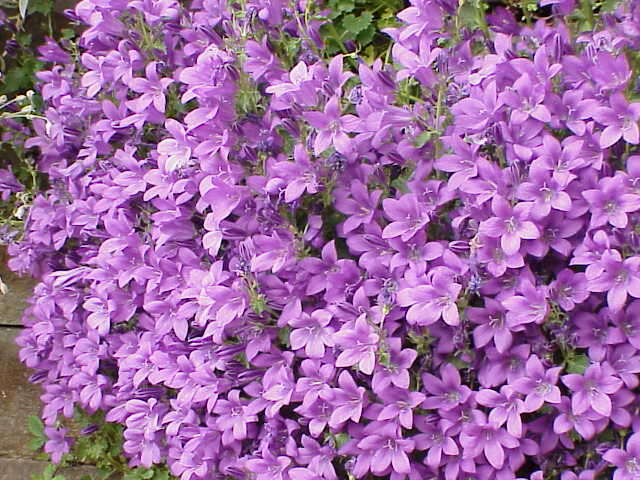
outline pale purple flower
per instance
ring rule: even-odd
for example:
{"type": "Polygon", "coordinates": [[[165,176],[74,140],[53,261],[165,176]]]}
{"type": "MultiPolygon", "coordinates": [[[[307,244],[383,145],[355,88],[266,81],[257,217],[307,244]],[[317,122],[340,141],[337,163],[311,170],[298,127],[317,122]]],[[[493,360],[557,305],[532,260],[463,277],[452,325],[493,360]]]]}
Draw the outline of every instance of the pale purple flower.
{"type": "Polygon", "coordinates": [[[613,477],[614,480],[632,480],[637,478],[640,474],[640,433],[633,433],[627,441],[625,449],[613,448],[604,453],[603,459],[616,467],[613,477]]]}
{"type": "Polygon", "coordinates": [[[496,469],[501,469],[505,462],[505,448],[514,448],[518,447],[519,443],[518,439],[511,435],[503,428],[498,427],[496,424],[487,421],[485,416],[478,412],[473,421],[467,424],[460,435],[460,443],[463,449],[463,458],[476,458],[483,453],[490,465],[496,469]]]}
{"type": "Polygon", "coordinates": [[[151,104],[158,112],[165,113],[166,101],[165,90],[175,81],[170,78],[162,78],[158,75],[156,62],[150,62],[145,68],[145,72],[146,78],[136,77],[129,82],[129,86],[134,92],[142,94],[136,99],[127,101],[127,107],[136,113],[144,112],[151,104]]]}
{"type": "Polygon", "coordinates": [[[526,395],[524,402],[524,412],[534,412],[540,409],[545,403],[558,404],[561,400],[561,395],[560,390],[556,385],[561,371],[561,367],[557,367],[546,369],[540,360],[536,355],[532,355],[527,361],[525,369],[526,375],[514,381],[512,385],[515,390],[522,394],[526,395]]]}
{"type": "Polygon", "coordinates": [[[519,203],[513,207],[501,196],[495,196],[492,201],[492,211],[496,216],[482,222],[480,227],[480,231],[489,237],[500,238],[501,246],[504,251],[507,255],[515,254],[520,248],[522,239],[537,239],[540,235],[539,229],[534,223],[529,220],[529,209],[524,203],[519,203]]]}
{"type": "Polygon", "coordinates": [[[447,325],[458,325],[460,321],[458,308],[456,301],[463,286],[452,281],[451,274],[436,272],[431,278],[431,283],[427,285],[420,285],[403,289],[397,293],[397,299],[399,306],[410,307],[407,313],[407,320],[412,324],[425,326],[433,324],[442,318],[447,325]]]}
{"type": "Polygon", "coordinates": [[[590,226],[593,228],[602,226],[608,222],[615,227],[622,228],[626,228],[628,221],[628,213],[634,212],[640,210],[640,195],[627,192],[623,176],[619,175],[614,177],[608,177],[602,178],[599,182],[598,189],[590,189],[582,192],[582,196],[586,199],[590,206],[591,220],[590,226]]]}
{"type": "Polygon", "coordinates": [[[455,408],[459,405],[466,402],[471,394],[471,390],[466,385],[462,385],[460,375],[456,367],[449,363],[440,368],[440,378],[434,375],[427,373],[423,374],[422,379],[425,390],[430,394],[422,403],[423,408],[432,409],[450,410],[455,408]]]}
{"type": "Polygon", "coordinates": [[[357,364],[359,369],[364,373],[369,375],[373,373],[376,361],[376,352],[378,348],[379,336],[369,322],[366,315],[360,315],[355,321],[345,324],[343,328],[334,335],[335,344],[342,349],[336,360],[336,367],[348,367],[357,364]]]}
{"type": "Polygon", "coordinates": [[[562,376],[562,382],[573,392],[571,405],[573,413],[577,415],[581,415],[591,408],[596,412],[605,417],[610,417],[612,410],[612,403],[609,395],[616,393],[623,385],[621,380],[615,376],[612,368],[606,364],[601,365],[595,364],[588,367],[583,375],[575,374],[570,374],[562,376]]]}
{"type": "Polygon", "coordinates": [[[354,422],[359,422],[366,402],[365,388],[357,385],[352,377],[347,371],[343,371],[338,378],[338,388],[334,388],[327,392],[323,392],[319,395],[333,407],[333,411],[330,414],[329,424],[333,429],[350,420],[354,422]]]}
{"type": "Polygon", "coordinates": [[[640,143],[640,131],[638,125],[640,118],[640,102],[628,103],[622,92],[618,92],[611,95],[610,99],[610,107],[603,107],[597,108],[593,113],[593,118],[599,123],[606,126],[600,136],[600,147],[605,148],[610,147],[622,138],[627,142],[632,144],[636,144],[640,143]]]}
{"type": "Polygon", "coordinates": [[[509,385],[502,386],[499,393],[491,389],[483,389],[475,394],[475,399],[478,404],[491,408],[488,418],[489,422],[499,427],[503,426],[505,422],[508,433],[517,438],[523,437],[523,428],[521,416],[525,411],[525,406],[524,402],[513,387],[509,385]]]}
{"type": "Polygon", "coordinates": [[[312,111],[304,113],[304,117],[311,126],[318,130],[314,143],[314,151],[315,155],[319,155],[332,146],[340,153],[344,155],[350,155],[354,149],[354,142],[346,133],[357,132],[360,128],[360,119],[353,115],[341,115],[339,97],[333,96],[328,101],[323,112],[312,111]]]}
{"type": "Polygon", "coordinates": [[[385,474],[390,467],[397,474],[408,474],[411,470],[410,460],[407,454],[413,451],[414,447],[414,441],[407,439],[397,438],[393,431],[386,429],[374,434],[367,436],[358,443],[359,448],[373,452],[371,460],[371,470],[373,474],[380,475],[385,474]]]}
{"type": "Polygon", "coordinates": [[[310,358],[322,358],[325,354],[325,346],[330,347],[334,347],[334,339],[337,334],[334,334],[334,329],[329,325],[332,318],[332,314],[325,310],[315,310],[310,315],[303,313],[301,317],[293,320],[288,323],[295,329],[291,332],[289,340],[293,349],[298,350],[304,347],[306,355],[310,358]]]}
{"type": "Polygon", "coordinates": [[[427,209],[421,203],[416,195],[410,193],[403,196],[399,199],[390,198],[383,200],[383,205],[385,214],[392,222],[383,229],[382,237],[386,239],[393,238],[400,236],[403,242],[410,240],[417,233],[426,226],[430,219],[427,209]]]}

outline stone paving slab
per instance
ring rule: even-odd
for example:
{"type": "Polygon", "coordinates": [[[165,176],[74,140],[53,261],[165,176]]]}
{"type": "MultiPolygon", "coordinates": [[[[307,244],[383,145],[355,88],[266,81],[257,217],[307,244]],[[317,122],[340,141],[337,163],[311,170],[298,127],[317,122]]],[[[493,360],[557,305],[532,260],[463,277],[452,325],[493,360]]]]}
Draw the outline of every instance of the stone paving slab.
{"type": "MultiPolygon", "coordinates": [[[[29,459],[17,458],[0,457],[0,480],[31,480],[32,475],[41,475],[47,466],[48,462],[29,459]]],[[[98,478],[91,476],[97,472],[95,468],[88,466],[79,466],[59,469],[57,473],[62,474],[65,480],[83,480],[86,478],[98,478]]]]}
{"type": "Polygon", "coordinates": [[[27,300],[31,295],[32,290],[36,283],[34,280],[28,277],[20,277],[9,270],[7,266],[8,256],[4,248],[0,248],[0,276],[9,289],[5,295],[0,294],[0,325],[21,325],[21,321],[22,313],[27,306],[27,300]]]}
{"type": "MultiPolygon", "coordinates": [[[[0,456],[17,456],[34,458],[35,454],[26,447],[32,437],[27,428],[27,418],[31,415],[39,415],[41,408],[40,394],[41,390],[39,385],[30,384],[27,379],[32,372],[21,364],[18,358],[19,347],[15,344],[15,338],[22,330],[14,328],[0,328],[0,456]]],[[[22,480],[19,476],[11,480],[22,480]]],[[[25,479],[30,480],[30,476],[25,479]]]]}

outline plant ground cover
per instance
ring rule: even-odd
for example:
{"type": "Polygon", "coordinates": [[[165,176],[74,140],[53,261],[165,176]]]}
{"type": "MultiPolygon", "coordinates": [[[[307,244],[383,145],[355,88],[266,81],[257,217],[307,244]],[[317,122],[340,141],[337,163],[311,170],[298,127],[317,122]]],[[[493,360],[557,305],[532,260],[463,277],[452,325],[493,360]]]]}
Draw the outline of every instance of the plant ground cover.
{"type": "MultiPolygon", "coordinates": [[[[132,479],[252,479],[259,480],[376,479],[633,479],[640,473],[640,418],[637,405],[640,367],[640,190],[639,73],[640,2],[415,0],[408,4],[376,0],[270,1],[83,0],[65,14],[72,28],[39,47],[36,92],[8,100],[2,113],[6,144],[17,154],[0,172],[4,237],[9,242],[10,268],[39,279],[19,341],[22,361],[35,370],[31,380],[43,386],[43,419],[31,419],[35,449],[43,448],[55,463],[96,462],[106,477],[117,471],[132,479]]],[[[55,477],[54,465],[43,476],[55,477]]]]}

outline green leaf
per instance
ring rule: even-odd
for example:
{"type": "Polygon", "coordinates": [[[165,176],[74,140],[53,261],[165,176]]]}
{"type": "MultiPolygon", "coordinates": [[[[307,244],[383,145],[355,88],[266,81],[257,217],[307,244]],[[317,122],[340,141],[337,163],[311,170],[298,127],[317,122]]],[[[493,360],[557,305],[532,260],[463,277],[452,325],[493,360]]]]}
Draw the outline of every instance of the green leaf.
{"type": "Polygon", "coordinates": [[[483,28],[484,17],[485,13],[485,6],[482,0],[463,0],[458,10],[458,19],[460,24],[472,30],[483,28]]]}
{"type": "Polygon", "coordinates": [[[356,40],[362,45],[367,45],[372,42],[375,35],[376,31],[373,24],[369,24],[366,28],[357,35],[356,40]]]}
{"type": "Polygon", "coordinates": [[[357,16],[353,14],[349,14],[345,16],[342,20],[342,25],[345,31],[349,33],[354,37],[367,28],[371,23],[373,16],[370,12],[363,12],[361,15],[357,16]]]}
{"type": "Polygon", "coordinates": [[[355,4],[353,0],[338,0],[336,1],[330,2],[329,6],[331,11],[328,17],[331,19],[335,19],[341,16],[345,13],[353,11],[355,7],[355,4]]]}
{"type": "Polygon", "coordinates": [[[336,448],[340,448],[350,440],[350,436],[348,434],[344,433],[339,433],[334,436],[335,440],[336,448]]]}
{"type": "Polygon", "coordinates": [[[281,344],[289,346],[290,342],[289,338],[290,336],[291,328],[287,326],[285,326],[285,327],[278,330],[278,339],[281,344]]]}
{"type": "Polygon", "coordinates": [[[76,35],[76,33],[73,29],[67,28],[65,28],[60,30],[61,35],[63,39],[69,40],[73,39],[76,35]]]}
{"type": "Polygon", "coordinates": [[[567,360],[567,372],[574,374],[584,374],[584,373],[590,362],[588,357],[584,354],[574,354],[567,360]]]}
{"type": "Polygon", "coordinates": [[[163,470],[161,471],[156,473],[156,476],[153,477],[153,480],[168,480],[170,479],[169,472],[165,470],[163,470]]]}
{"type": "Polygon", "coordinates": [[[415,138],[414,145],[419,148],[421,148],[427,143],[431,140],[433,133],[432,131],[424,131],[419,135],[415,138]]]}
{"type": "Polygon", "coordinates": [[[43,480],[53,480],[53,477],[55,473],[57,467],[53,464],[48,464],[45,468],[42,475],[43,480]]]}
{"type": "Polygon", "coordinates": [[[29,441],[27,446],[29,450],[33,451],[37,451],[41,449],[45,443],[45,439],[40,437],[36,437],[38,438],[33,438],[29,441]]]}
{"type": "Polygon", "coordinates": [[[27,427],[29,432],[33,435],[40,438],[44,438],[44,425],[41,419],[34,415],[30,415],[27,420],[27,427]]]}
{"type": "Polygon", "coordinates": [[[30,13],[39,13],[46,16],[52,13],[54,4],[52,0],[31,0],[29,7],[30,13]]]}
{"type": "Polygon", "coordinates": [[[18,4],[19,8],[19,12],[22,19],[25,19],[27,15],[27,12],[29,4],[29,0],[19,0],[18,4]]]}

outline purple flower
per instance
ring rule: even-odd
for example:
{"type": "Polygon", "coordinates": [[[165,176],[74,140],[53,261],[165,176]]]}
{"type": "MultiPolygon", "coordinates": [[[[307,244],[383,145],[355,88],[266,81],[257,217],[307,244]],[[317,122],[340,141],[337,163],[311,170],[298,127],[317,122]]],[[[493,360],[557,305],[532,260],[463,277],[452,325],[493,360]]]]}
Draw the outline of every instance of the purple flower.
{"type": "Polygon", "coordinates": [[[487,421],[485,416],[480,412],[476,411],[474,421],[466,425],[460,435],[460,443],[463,449],[463,458],[477,458],[482,452],[491,466],[496,469],[501,469],[505,461],[505,453],[504,448],[515,448],[519,446],[519,441],[505,430],[499,427],[495,424],[487,421]]]}
{"type": "Polygon", "coordinates": [[[527,360],[526,367],[526,376],[515,380],[512,385],[515,390],[522,394],[526,395],[524,402],[524,412],[534,412],[540,409],[545,403],[558,404],[561,400],[561,394],[559,389],[556,385],[561,371],[561,367],[557,367],[546,369],[538,357],[533,355],[527,360]]]}
{"type": "Polygon", "coordinates": [[[127,107],[135,113],[139,113],[144,112],[151,104],[158,112],[165,113],[166,101],[165,92],[167,88],[175,80],[168,78],[160,78],[157,72],[157,62],[150,62],[145,68],[146,78],[133,78],[129,83],[129,87],[135,92],[143,95],[134,100],[127,101],[127,107]]]}
{"type": "Polygon", "coordinates": [[[314,310],[311,315],[303,313],[301,317],[293,320],[289,322],[294,329],[290,335],[290,339],[291,347],[295,350],[305,348],[306,355],[310,358],[320,358],[325,356],[325,346],[334,347],[334,329],[329,326],[332,318],[331,313],[325,310],[314,310]]]}
{"type": "Polygon", "coordinates": [[[550,294],[551,298],[561,306],[564,310],[569,311],[573,310],[577,304],[584,302],[589,296],[586,275],[583,273],[575,273],[569,269],[564,269],[557,274],[556,279],[549,286],[550,294]]]}
{"type": "Polygon", "coordinates": [[[628,217],[627,213],[634,212],[640,209],[640,196],[627,192],[624,182],[624,177],[620,175],[613,177],[606,177],[601,179],[598,184],[599,189],[590,189],[582,192],[583,197],[587,200],[591,208],[591,228],[600,227],[608,222],[615,227],[622,228],[626,228],[628,221],[628,217]]]}
{"type": "Polygon", "coordinates": [[[471,132],[482,132],[492,121],[497,111],[502,105],[503,101],[497,94],[497,87],[496,82],[488,82],[483,90],[480,91],[483,95],[472,96],[462,99],[451,107],[451,111],[454,115],[456,125],[469,130],[471,132]]]}
{"type": "Polygon", "coordinates": [[[416,449],[420,451],[427,451],[427,455],[424,461],[431,469],[436,470],[443,464],[443,455],[454,456],[458,456],[460,452],[458,445],[454,439],[457,430],[452,422],[446,419],[440,419],[436,421],[428,421],[428,417],[419,417],[425,421],[418,422],[417,427],[421,432],[413,437],[415,442],[416,449]]]}
{"type": "Polygon", "coordinates": [[[44,451],[50,455],[52,463],[60,463],[63,455],[69,453],[71,445],[72,437],[66,437],[67,429],[63,428],[47,427],[44,428],[44,434],[46,435],[47,439],[44,446],[44,451]]]}
{"type": "Polygon", "coordinates": [[[511,346],[513,338],[511,331],[506,322],[505,308],[496,300],[489,297],[485,298],[485,308],[470,307],[466,310],[466,314],[472,322],[478,325],[473,331],[473,335],[474,341],[477,347],[483,347],[493,340],[498,352],[503,353],[511,346]]]}
{"type": "Polygon", "coordinates": [[[413,428],[413,409],[417,408],[425,399],[425,394],[418,392],[408,392],[407,390],[398,388],[389,388],[382,391],[379,395],[385,406],[378,415],[377,419],[382,421],[387,420],[396,419],[401,426],[407,429],[413,428]]]}
{"type": "Polygon", "coordinates": [[[380,190],[376,190],[370,193],[365,185],[361,182],[357,180],[352,183],[349,191],[339,190],[336,194],[335,208],[340,212],[350,217],[343,222],[343,231],[345,235],[358,228],[360,225],[370,223],[374,217],[378,202],[383,192],[380,190]]]}
{"type": "Polygon", "coordinates": [[[617,251],[615,251],[615,255],[604,255],[602,261],[598,274],[591,274],[594,276],[587,276],[587,287],[589,291],[596,292],[607,292],[607,301],[610,309],[615,312],[622,310],[627,300],[627,296],[630,295],[635,298],[640,298],[640,257],[632,257],[622,261],[617,251]]]}
{"type": "Polygon", "coordinates": [[[361,449],[374,452],[371,459],[371,472],[378,476],[386,473],[390,467],[397,474],[408,474],[411,470],[410,460],[407,454],[413,451],[414,447],[414,442],[409,439],[398,438],[396,434],[395,429],[391,426],[379,429],[379,430],[359,441],[358,446],[361,449]]]}
{"type": "Polygon", "coordinates": [[[448,273],[436,272],[431,277],[430,285],[420,285],[403,289],[398,292],[397,297],[398,304],[403,307],[410,307],[407,313],[407,320],[412,324],[425,326],[433,324],[442,318],[447,325],[458,325],[460,321],[458,308],[456,302],[462,288],[460,284],[454,283],[448,273]]]}
{"type": "Polygon", "coordinates": [[[255,475],[256,480],[285,480],[287,477],[285,472],[291,463],[291,459],[286,456],[275,456],[267,449],[263,449],[261,458],[248,459],[245,463],[247,469],[255,475]]]}
{"type": "Polygon", "coordinates": [[[455,408],[459,405],[465,403],[471,394],[471,390],[466,385],[462,385],[460,375],[457,369],[451,364],[447,364],[440,368],[440,378],[434,375],[427,373],[423,374],[422,378],[425,390],[430,394],[422,403],[422,408],[433,409],[450,410],[455,408]]]}
{"type": "Polygon", "coordinates": [[[443,137],[443,139],[452,149],[455,153],[442,156],[436,159],[435,164],[436,168],[444,171],[454,173],[449,177],[448,186],[453,189],[458,188],[461,184],[478,175],[477,163],[478,157],[478,153],[480,146],[467,143],[458,136],[443,137]]]}
{"type": "Polygon", "coordinates": [[[500,427],[506,423],[507,427],[507,432],[513,436],[519,438],[523,436],[523,428],[521,415],[525,410],[525,405],[515,389],[508,385],[502,386],[499,393],[494,390],[488,389],[483,389],[476,393],[475,398],[480,405],[491,408],[488,419],[490,423],[500,427]]]}
{"type": "Polygon", "coordinates": [[[510,120],[516,125],[524,123],[527,119],[532,118],[546,123],[551,120],[551,114],[548,108],[544,104],[545,93],[545,88],[544,84],[534,82],[529,74],[525,73],[518,78],[513,85],[513,87],[501,93],[499,97],[501,102],[512,108],[510,120]]]}
{"type": "Polygon", "coordinates": [[[313,165],[310,161],[309,156],[302,144],[297,144],[294,149],[294,162],[284,161],[276,163],[273,167],[273,171],[276,177],[286,183],[284,190],[284,200],[288,203],[296,200],[306,192],[310,194],[314,194],[318,192],[320,188],[320,184],[313,165]]]}
{"type": "Polygon", "coordinates": [[[314,71],[307,66],[302,60],[289,72],[289,82],[280,82],[267,88],[265,92],[275,94],[276,97],[281,97],[291,93],[301,105],[307,106],[311,106],[315,104],[317,99],[316,91],[318,82],[314,77],[314,71]]]}
{"type": "Polygon", "coordinates": [[[335,342],[343,351],[337,356],[336,363],[336,367],[348,367],[357,364],[359,369],[364,373],[368,375],[372,374],[375,366],[375,355],[378,348],[379,336],[367,319],[367,315],[360,315],[355,321],[345,324],[343,328],[334,335],[335,342]]]}
{"type": "Polygon", "coordinates": [[[520,288],[522,295],[517,295],[509,297],[502,301],[502,305],[507,309],[506,319],[510,327],[531,323],[542,323],[546,317],[549,307],[547,301],[547,295],[544,288],[537,288],[528,282],[524,282],[520,288]]]}
{"type": "Polygon", "coordinates": [[[529,220],[529,209],[525,204],[521,203],[512,208],[502,196],[495,196],[492,201],[492,210],[495,216],[487,220],[483,221],[480,227],[480,231],[487,236],[495,238],[500,238],[501,246],[504,251],[507,255],[512,255],[519,251],[522,239],[536,239],[540,237],[540,233],[536,225],[529,220]]]}
{"type": "Polygon", "coordinates": [[[240,390],[231,390],[227,395],[227,399],[219,399],[216,403],[213,412],[218,416],[216,421],[217,425],[223,432],[223,443],[228,444],[232,442],[229,440],[225,441],[225,434],[229,433],[232,438],[239,441],[244,440],[247,436],[247,425],[258,421],[258,417],[248,412],[247,402],[240,399],[240,390]]]}
{"type": "Polygon", "coordinates": [[[319,112],[313,111],[304,113],[304,117],[311,126],[318,130],[316,138],[314,142],[314,154],[319,155],[333,145],[338,152],[344,155],[350,155],[354,149],[353,142],[346,133],[359,131],[360,127],[360,119],[353,115],[341,115],[339,97],[333,96],[328,101],[323,112],[319,112]]]}
{"type": "Polygon", "coordinates": [[[518,198],[532,203],[531,208],[531,214],[533,218],[538,219],[548,216],[552,208],[561,211],[570,211],[572,204],[571,197],[563,190],[567,187],[566,182],[561,182],[551,177],[548,171],[542,168],[537,168],[532,165],[529,174],[529,182],[525,182],[520,185],[518,189],[518,198]]]}
{"type": "Polygon", "coordinates": [[[606,127],[600,136],[600,147],[605,148],[610,147],[622,138],[627,142],[632,144],[636,144],[640,143],[640,131],[638,125],[638,120],[640,120],[640,102],[628,103],[623,94],[618,92],[611,95],[610,99],[610,107],[601,107],[594,110],[592,117],[599,123],[606,127]]]}
{"type": "Polygon", "coordinates": [[[334,388],[327,392],[322,392],[319,396],[328,402],[333,406],[333,410],[330,415],[329,424],[332,428],[336,428],[349,420],[356,422],[360,420],[365,402],[365,388],[357,385],[350,374],[346,371],[343,371],[338,378],[338,388],[334,388]]]}
{"type": "Polygon", "coordinates": [[[400,236],[403,242],[408,241],[422,229],[429,222],[430,218],[424,206],[419,202],[418,197],[414,194],[407,194],[398,199],[387,198],[383,200],[383,205],[385,214],[392,222],[383,229],[382,237],[386,239],[393,238],[400,236]]]}
{"type": "Polygon", "coordinates": [[[638,477],[640,473],[640,433],[633,433],[627,441],[625,449],[613,448],[604,453],[603,459],[616,467],[613,477],[614,480],[632,480],[638,477]]]}
{"type": "Polygon", "coordinates": [[[13,193],[20,192],[24,189],[23,185],[18,181],[14,175],[11,170],[5,169],[0,169],[0,198],[5,202],[9,201],[9,196],[13,193]]]}
{"type": "Polygon", "coordinates": [[[570,374],[562,376],[562,382],[573,392],[571,405],[573,413],[577,415],[581,415],[591,408],[596,412],[605,417],[610,417],[612,410],[612,403],[609,395],[616,393],[623,385],[622,381],[614,375],[613,369],[607,364],[599,365],[595,364],[588,367],[584,375],[574,374],[570,374]]]}

